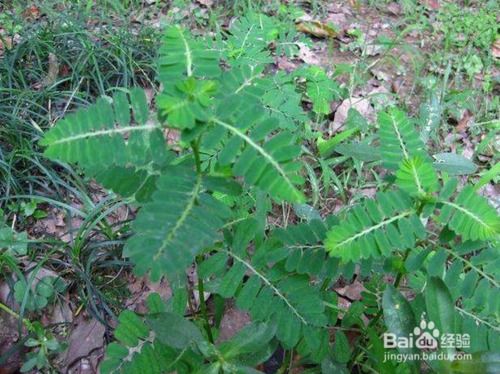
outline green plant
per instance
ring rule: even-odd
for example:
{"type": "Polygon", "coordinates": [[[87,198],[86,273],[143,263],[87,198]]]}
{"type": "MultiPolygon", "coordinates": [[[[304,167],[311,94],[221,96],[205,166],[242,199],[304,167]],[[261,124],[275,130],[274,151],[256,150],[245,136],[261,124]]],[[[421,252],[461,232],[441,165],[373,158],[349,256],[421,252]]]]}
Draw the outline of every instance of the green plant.
{"type": "Polygon", "coordinates": [[[21,368],[21,373],[29,372],[34,369],[43,370],[51,369],[52,368],[50,364],[49,359],[57,353],[62,351],[62,346],[55,337],[48,333],[40,323],[36,322],[29,326],[33,337],[29,337],[25,342],[24,345],[32,350],[27,356],[26,360],[21,368]]]}
{"type": "MultiPolygon", "coordinates": [[[[284,220],[280,229],[269,224],[266,217],[274,207],[307,202],[308,188],[304,186],[303,167],[312,168],[302,157],[305,115],[297,107],[297,94],[307,94],[317,113],[326,114],[325,107],[336,87],[320,69],[307,69],[290,78],[267,72],[268,49],[276,34],[271,23],[256,15],[259,27],[255,31],[245,18],[237,22],[227,38],[196,38],[180,27],[168,27],[160,53],[158,77],[164,88],[156,100],[158,118],[152,118],[142,89],[117,89],[111,97],[100,98],[97,103],[66,116],[44,135],[42,142],[47,157],[79,165],[85,173],[140,208],[123,251],[139,275],[148,273],[153,281],[166,275],[175,293],[166,306],[156,295],[149,300],[149,313],[143,316],[127,311],[121,313],[115,335],[117,342],[109,345],[102,372],[255,373],[254,367],[268,358],[279,343],[288,352],[281,371],[294,364],[292,355],[300,354],[300,364],[322,373],[376,370],[383,373],[420,372],[418,361],[409,363],[385,360],[381,334],[386,329],[400,339],[409,335],[424,311],[445,334],[469,334],[472,346],[459,349],[476,354],[474,367],[492,371],[494,363],[486,352],[498,349],[498,271],[495,267],[500,221],[496,211],[470,186],[461,186],[430,158],[414,123],[397,107],[379,113],[377,134],[372,134],[364,145],[378,153],[368,161],[380,162],[388,172],[380,184],[383,191],[348,210],[322,220],[316,216],[291,226],[284,220]],[[217,343],[217,325],[211,321],[204,295],[206,290],[225,299],[234,298],[238,308],[249,311],[253,323],[227,342],[217,343]],[[388,274],[395,280],[370,284],[363,299],[352,302],[349,308],[342,308],[332,287],[340,277],[362,279],[374,274],[388,274]],[[195,262],[200,313],[185,317],[187,296],[185,270],[195,262]],[[290,105],[266,95],[285,81],[291,94],[290,105]],[[162,129],[177,129],[180,137],[174,146],[165,140],[162,129]],[[354,350],[349,347],[346,331],[358,333],[354,350]],[[301,81],[306,80],[306,91],[301,91],[301,81]],[[250,48],[244,48],[246,40],[253,40],[250,48]]],[[[440,373],[467,369],[467,362],[451,358],[447,360],[430,360],[423,364],[440,373]]],[[[401,347],[401,353],[416,352],[413,347],[401,347]]]]}

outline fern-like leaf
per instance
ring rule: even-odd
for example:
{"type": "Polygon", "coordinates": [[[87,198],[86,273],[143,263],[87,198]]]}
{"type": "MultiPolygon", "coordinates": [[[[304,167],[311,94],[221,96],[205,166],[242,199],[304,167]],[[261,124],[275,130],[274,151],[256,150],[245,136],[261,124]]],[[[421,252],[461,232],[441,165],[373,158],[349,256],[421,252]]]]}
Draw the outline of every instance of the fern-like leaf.
{"type": "Polygon", "coordinates": [[[122,91],[116,92],[113,97],[113,104],[102,98],[95,104],[67,116],[58,122],[55,127],[48,131],[41,141],[41,145],[46,146],[45,155],[52,159],[57,159],[65,162],[78,163],[83,166],[94,167],[123,166],[143,164],[147,158],[151,135],[160,134],[159,124],[147,122],[149,110],[144,92],[139,89],[132,89],[129,97],[122,91]],[[132,108],[134,116],[134,124],[130,115],[130,108],[132,108]]]}
{"type": "Polygon", "coordinates": [[[161,169],[171,161],[173,155],[168,152],[159,124],[148,122],[148,106],[144,92],[139,89],[132,89],[129,95],[119,90],[115,93],[111,103],[104,99],[99,99],[97,103],[67,116],[58,122],[54,128],[47,132],[40,143],[46,147],[45,154],[50,158],[78,164],[85,169],[87,175],[94,178],[105,187],[124,197],[133,197],[140,202],[148,200],[154,190],[157,177],[161,169]],[[133,118],[130,114],[132,108],[133,118]]]}
{"type": "Polygon", "coordinates": [[[490,206],[484,198],[476,194],[472,186],[466,186],[460,193],[453,202],[449,201],[442,201],[443,205],[439,218],[441,222],[445,223],[465,240],[484,240],[497,238],[500,232],[500,217],[494,208],[490,206]]]}
{"type": "Polygon", "coordinates": [[[198,81],[191,77],[174,85],[169,85],[157,99],[157,105],[161,116],[166,116],[169,127],[184,129],[190,129],[194,127],[197,121],[204,121],[208,119],[207,107],[209,106],[216,87],[215,82],[211,81],[198,81]]]}
{"type": "Polygon", "coordinates": [[[255,264],[244,255],[233,251],[223,251],[209,258],[199,267],[199,275],[205,278],[216,275],[221,277],[213,290],[225,297],[236,296],[236,305],[240,308],[249,311],[253,320],[262,321],[271,321],[276,327],[276,335],[288,349],[295,346],[309,327],[315,329],[326,324],[326,317],[324,313],[324,306],[318,290],[310,286],[309,277],[301,275],[296,275],[286,272],[281,265],[276,265],[271,269],[267,269],[267,264],[262,267],[255,264]],[[226,271],[226,263],[230,258],[235,263],[226,271]],[[244,275],[249,273],[249,278],[243,282],[244,275]]]}
{"type": "Polygon", "coordinates": [[[267,46],[277,37],[275,25],[272,19],[265,15],[252,12],[246,16],[238,19],[231,25],[230,34],[224,42],[223,46],[226,51],[226,58],[231,66],[257,66],[272,63],[273,59],[267,46]]]}
{"type": "Polygon", "coordinates": [[[345,94],[345,89],[340,88],[339,84],[330,78],[323,69],[317,66],[312,66],[307,68],[301,69],[294,73],[295,76],[306,79],[306,93],[313,105],[313,110],[315,113],[327,115],[331,112],[330,103],[334,100],[342,98],[345,94]]]}
{"type": "MultiPolygon", "coordinates": [[[[303,180],[299,173],[302,165],[295,160],[301,153],[301,147],[297,144],[293,135],[287,131],[271,136],[272,133],[278,130],[279,122],[273,119],[249,121],[242,122],[218,119],[214,117],[211,122],[224,131],[215,130],[215,136],[224,137],[229,134],[229,140],[224,143],[219,159],[223,165],[233,163],[233,171],[236,175],[242,176],[248,184],[257,186],[278,200],[284,200],[294,202],[302,202],[305,198],[296,186],[302,184],[303,180]]],[[[244,111],[244,115],[255,116],[244,111]]]]}
{"type": "Polygon", "coordinates": [[[151,313],[144,318],[128,310],[123,311],[118,318],[118,325],[114,333],[116,341],[108,345],[104,362],[100,366],[100,372],[104,374],[120,373],[125,374],[138,374],[145,373],[158,374],[170,372],[175,372],[185,374],[191,373],[202,364],[200,357],[194,353],[193,346],[203,339],[201,334],[195,325],[178,315],[163,311],[156,313],[151,312],[152,296],[156,296],[160,302],[158,294],[152,294],[147,301],[151,313]]]}
{"type": "Polygon", "coordinates": [[[418,196],[423,196],[431,192],[435,192],[438,187],[438,177],[431,163],[426,161],[419,156],[417,156],[410,159],[405,159],[401,164],[396,174],[396,182],[399,187],[411,195],[418,196]]]}
{"type": "Polygon", "coordinates": [[[382,159],[384,166],[393,170],[398,169],[400,163],[404,160],[410,159],[418,155],[425,160],[428,157],[424,149],[424,145],[416,131],[404,112],[396,108],[392,108],[385,112],[379,113],[378,117],[380,144],[382,159]]]}
{"type": "Polygon", "coordinates": [[[142,207],[132,227],[135,234],[127,242],[124,249],[124,255],[131,258],[135,265],[135,269],[138,274],[143,274],[150,269],[152,281],[158,280],[163,275],[174,275],[183,271],[193,260],[196,254],[205,247],[210,245],[220,237],[218,231],[230,215],[228,208],[223,204],[204,191],[202,177],[194,172],[190,167],[180,166],[167,168],[158,180],[157,189],[153,195],[151,200],[142,207]]]}
{"type": "Polygon", "coordinates": [[[181,80],[186,77],[214,77],[220,74],[219,61],[219,52],[214,49],[210,49],[202,39],[194,39],[189,32],[178,26],[173,26],[166,30],[162,46],[160,49],[159,66],[159,80],[166,86],[176,81],[181,80]]]}
{"type": "Polygon", "coordinates": [[[328,228],[339,222],[332,215],[327,222],[314,219],[307,223],[302,223],[289,226],[283,229],[278,229],[273,231],[273,237],[279,240],[284,245],[273,253],[269,251],[269,261],[277,262],[284,259],[285,269],[290,272],[296,272],[300,274],[307,274],[313,276],[319,276],[324,273],[329,271],[333,268],[332,263],[336,260],[329,257],[322,244],[325,240],[328,228]]]}
{"type": "Polygon", "coordinates": [[[362,258],[385,256],[390,256],[393,250],[410,248],[415,244],[415,239],[425,237],[425,230],[412,207],[411,201],[407,195],[399,191],[392,191],[383,193],[378,193],[375,200],[367,200],[363,205],[359,205],[351,209],[341,223],[332,227],[329,231],[325,242],[325,246],[330,255],[341,258],[343,262],[358,261],[362,258]]]}

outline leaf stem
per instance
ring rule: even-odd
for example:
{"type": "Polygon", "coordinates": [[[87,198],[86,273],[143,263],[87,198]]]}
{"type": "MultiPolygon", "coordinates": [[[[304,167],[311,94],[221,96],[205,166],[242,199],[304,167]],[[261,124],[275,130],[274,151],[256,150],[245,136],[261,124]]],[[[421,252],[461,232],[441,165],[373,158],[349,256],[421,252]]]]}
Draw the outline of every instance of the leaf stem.
{"type": "MultiPolygon", "coordinates": [[[[207,335],[209,341],[213,344],[214,340],[208,316],[207,309],[206,301],[204,295],[204,283],[202,278],[198,275],[198,293],[199,297],[201,314],[204,320],[204,325],[207,335]]],[[[199,256],[197,259],[197,263],[198,263],[202,260],[199,256]]]]}
{"type": "Polygon", "coordinates": [[[13,317],[17,319],[22,320],[23,324],[25,325],[27,329],[31,331],[32,327],[31,323],[28,319],[24,318],[21,319],[21,316],[6,305],[0,302],[0,310],[2,310],[13,317]]]}
{"type": "Polygon", "coordinates": [[[193,151],[193,155],[195,160],[196,169],[197,173],[201,173],[201,163],[199,151],[199,141],[192,141],[191,143],[191,147],[193,151]]]}
{"type": "MultiPolygon", "coordinates": [[[[204,283],[202,278],[198,274],[198,291],[200,306],[201,314],[204,320],[204,325],[207,335],[209,341],[213,344],[214,340],[208,316],[207,309],[206,301],[204,295],[204,283]]],[[[201,174],[201,162],[199,152],[199,140],[191,142],[191,147],[193,151],[193,155],[195,160],[196,170],[198,174],[201,174]]],[[[196,263],[198,264],[202,261],[202,257],[198,256],[196,259],[196,263]]]]}

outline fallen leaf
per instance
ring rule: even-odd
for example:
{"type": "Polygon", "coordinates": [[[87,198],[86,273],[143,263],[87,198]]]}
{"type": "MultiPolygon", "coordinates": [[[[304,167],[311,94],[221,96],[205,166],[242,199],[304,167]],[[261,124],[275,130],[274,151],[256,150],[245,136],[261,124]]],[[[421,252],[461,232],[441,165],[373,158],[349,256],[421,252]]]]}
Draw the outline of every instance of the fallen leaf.
{"type": "Polygon", "coordinates": [[[275,59],[275,63],[278,69],[290,72],[296,69],[297,65],[285,56],[277,56],[275,59]]]}
{"type": "Polygon", "coordinates": [[[85,319],[84,317],[80,316],[76,322],[75,327],[70,334],[68,341],[69,341],[67,352],[66,350],[65,361],[66,365],[69,366],[77,360],[87,357],[93,351],[102,347],[104,343],[105,326],[96,320],[94,319],[85,319]]]}
{"type": "Polygon", "coordinates": [[[395,2],[391,2],[393,3],[388,4],[386,9],[390,14],[395,15],[397,16],[402,14],[402,9],[401,5],[395,2]]]}
{"type": "Polygon", "coordinates": [[[33,5],[24,10],[23,15],[24,18],[31,20],[35,20],[39,18],[40,18],[41,13],[39,8],[37,6],[33,5]]]}
{"type": "Polygon", "coordinates": [[[362,283],[358,281],[354,281],[354,282],[343,287],[335,289],[337,293],[347,298],[352,301],[356,301],[361,299],[361,294],[365,289],[362,283]]]}
{"type": "Polygon", "coordinates": [[[492,55],[497,59],[499,59],[500,57],[500,38],[497,38],[493,44],[492,47],[492,55]]]}
{"type": "Polygon", "coordinates": [[[211,7],[213,5],[214,1],[212,0],[196,0],[197,3],[204,6],[209,7],[211,7]]]}
{"type": "Polygon", "coordinates": [[[336,30],[329,26],[321,22],[317,21],[310,21],[306,22],[300,22],[296,25],[297,31],[312,35],[319,38],[334,38],[337,34],[336,30]]]}
{"type": "Polygon", "coordinates": [[[162,279],[161,281],[154,283],[151,282],[148,277],[139,277],[129,281],[129,285],[128,288],[131,294],[126,303],[127,308],[135,311],[139,313],[144,313],[147,311],[146,300],[151,293],[158,293],[163,300],[169,299],[172,295],[172,291],[166,279],[162,279]]]}
{"type": "Polygon", "coordinates": [[[17,373],[22,364],[22,359],[19,350],[14,348],[19,339],[18,328],[18,320],[6,313],[0,310],[0,357],[5,357],[6,359],[0,367],[0,374],[6,374],[17,373]]]}
{"type": "Polygon", "coordinates": [[[349,26],[349,22],[347,17],[346,16],[343,12],[346,9],[342,9],[342,12],[337,12],[330,13],[326,19],[326,20],[328,24],[332,24],[336,26],[336,28],[342,32],[349,26]]]}
{"type": "Polygon", "coordinates": [[[472,121],[473,119],[474,118],[472,113],[467,109],[463,112],[463,113],[462,117],[458,123],[458,125],[456,127],[457,132],[465,132],[472,121]]]}
{"type": "Polygon", "coordinates": [[[421,3],[426,7],[433,10],[436,10],[440,8],[440,4],[439,0],[422,0],[421,3]]]}
{"type": "Polygon", "coordinates": [[[220,332],[217,341],[222,342],[230,339],[243,328],[248,325],[251,321],[249,314],[236,308],[232,306],[226,310],[222,319],[220,327],[220,332]]]}
{"type": "Polygon", "coordinates": [[[329,130],[330,135],[336,133],[344,124],[347,118],[348,114],[350,108],[354,108],[365,118],[370,121],[374,118],[374,111],[369,102],[366,98],[358,97],[352,97],[352,98],[344,100],[337,109],[334,116],[334,120],[330,123],[329,130]]]}
{"type": "Polygon", "coordinates": [[[299,52],[298,57],[307,64],[314,65],[319,65],[320,61],[316,54],[309,47],[303,43],[297,43],[297,44],[299,48],[299,52]]]}
{"type": "Polygon", "coordinates": [[[38,84],[36,86],[37,89],[46,87],[50,86],[55,83],[56,80],[59,72],[59,64],[56,55],[52,53],[48,53],[48,67],[47,74],[42,81],[38,84]]]}

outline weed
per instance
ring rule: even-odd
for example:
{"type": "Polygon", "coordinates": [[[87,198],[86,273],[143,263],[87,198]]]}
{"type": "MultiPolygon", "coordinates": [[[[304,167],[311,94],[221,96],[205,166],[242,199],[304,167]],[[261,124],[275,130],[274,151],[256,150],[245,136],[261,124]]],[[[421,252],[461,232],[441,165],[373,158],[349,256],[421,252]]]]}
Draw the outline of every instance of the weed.
{"type": "MultiPolygon", "coordinates": [[[[486,300],[494,298],[496,280],[484,267],[463,268],[464,254],[477,250],[476,256],[495,256],[500,223],[496,210],[469,185],[458,189],[458,180],[448,175],[470,173],[467,165],[458,166],[459,155],[439,154],[440,162],[433,162],[413,122],[401,110],[394,107],[378,112],[378,131],[365,142],[333,145],[333,150],[358,160],[380,163],[389,173],[380,184],[383,191],[340,213],[323,218],[305,204],[307,189],[303,187],[301,148],[304,134],[297,107],[265,100],[275,78],[262,67],[269,63],[267,45],[280,35],[264,15],[252,14],[234,23],[227,39],[218,40],[218,49],[212,49],[210,38],[196,38],[179,26],[167,28],[159,59],[159,78],[165,88],[156,99],[159,120],[150,120],[144,92],[138,88],[116,91],[111,100],[99,99],[96,104],[64,118],[41,140],[48,157],[78,164],[92,177],[141,208],[132,225],[133,235],[126,241],[123,253],[133,264],[135,273],[158,281],[165,275],[171,284],[185,284],[185,270],[195,261],[201,310],[194,322],[184,317],[186,303],[165,305],[156,294],[149,299],[149,313],[144,316],[122,311],[115,335],[117,342],[109,346],[102,372],[135,372],[154,367],[157,372],[168,370],[184,372],[247,372],[270,357],[277,344],[301,355],[303,364],[339,367],[372,367],[379,370],[419,372],[418,363],[385,362],[369,345],[383,346],[376,329],[382,315],[388,332],[399,337],[409,336],[420,313],[425,312],[442,333],[467,335],[471,340],[480,341],[475,322],[479,322],[484,333],[495,335],[494,308],[486,300]],[[372,291],[372,297],[351,304],[340,326],[363,330],[359,348],[350,350],[345,332],[338,330],[331,346],[329,329],[336,329],[337,308],[330,288],[339,273],[351,277],[355,266],[361,267],[360,277],[374,270],[394,275],[395,281],[372,291]],[[234,298],[238,307],[249,312],[254,322],[226,343],[217,344],[203,295],[207,290],[225,299],[234,298]],[[267,227],[264,212],[274,204],[283,205],[284,216],[289,202],[304,222],[279,228],[267,227]],[[239,206],[242,190],[255,201],[243,215],[234,215],[221,194],[232,196],[231,204],[239,206]],[[180,131],[179,153],[169,151],[161,132],[165,126],[180,131]],[[461,301],[465,278],[479,275],[484,279],[470,290],[471,301],[461,301]],[[416,297],[411,303],[397,289],[406,276],[416,297]],[[367,327],[360,319],[364,311],[374,316],[367,327]],[[280,116],[297,120],[298,127],[290,127],[280,116]],[[451,267],[444,265],[450,255],[451,267]]],[[[298,83],[306,81],[304,94],[312,103],[312,113],[328,114],[327,102],[346,94],[318,67],[295,71],[298,83]]],[[[462,363],[454,359],[427,363],[439,372],[462,363]]],[[[185,286],[174,289],[174,299],[185,300],[185,286]]],[[[444,353],[450,348],[441,341],[437,346],[444,353]]],[[[494,349],[494,344],[483,342],[482,349],[494,349]]],[[[364,164],[355,163],[358,176],[364,164]]],[[[402,353],[417,353],[403,346],[402,353]]]]}

